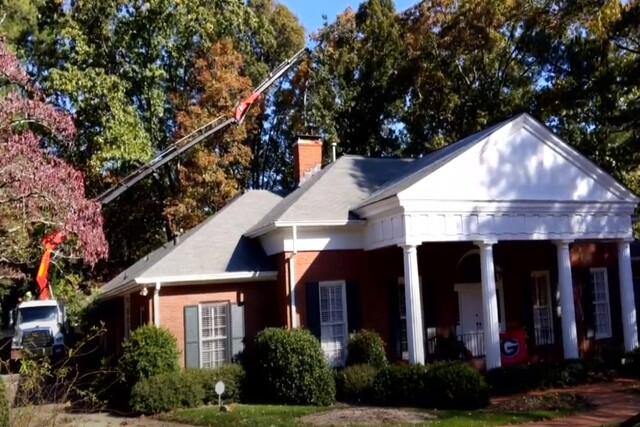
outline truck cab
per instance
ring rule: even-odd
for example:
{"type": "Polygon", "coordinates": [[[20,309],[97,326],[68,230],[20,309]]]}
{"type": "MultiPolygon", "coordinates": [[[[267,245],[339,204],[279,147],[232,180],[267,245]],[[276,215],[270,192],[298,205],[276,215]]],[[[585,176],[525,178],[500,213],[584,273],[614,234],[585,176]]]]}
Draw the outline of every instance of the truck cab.
{"type": "Polygon", "coordinates": [[[11,313],[10,325],[14,328],[11,351],[11,360],[52,356],[57,358],[65,353],[65,333],[66,315],[64,307],[56,300],[23,301],[11,313]]]}

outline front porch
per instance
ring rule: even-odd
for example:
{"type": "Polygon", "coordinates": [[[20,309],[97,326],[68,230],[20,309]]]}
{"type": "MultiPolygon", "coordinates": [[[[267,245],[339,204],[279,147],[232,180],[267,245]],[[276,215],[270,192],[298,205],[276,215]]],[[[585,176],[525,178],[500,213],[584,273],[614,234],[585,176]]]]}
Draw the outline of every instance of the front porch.
{"type": "Polygon", "coordinates": [[[484,353],[488,370],[500,366],[507,346],[514,349],[514,342],[501,346],[500,332],[510,333],[514,327],[526,330],[528,343],[536,348],[561,346],[563,356],[568,359],[580,357],[582,338],[602,340],[621,336],[626,351],[638,347],[638,341],[629,243],[633,236],[631,218],[639,201],[638,197],[575,150],[530,116],[525,115],[435,152],[427,158],[431,163],[410,176],[373,195],[356,209],[355,213],[367,220],[364,248],[369,251],[390,247],[401,247],[406,311],[407,356],[410,363],[425,363],[433,326],[424,320],[434,308],[429,301],[437,301],[439,312],[445,307],[449,314],[438,315],[435,327],[456,327],[477,354],[484,353]],[[450,276],[444,300],[425,297],[433,287],[426,284],[433,271],[450,276]],[[611,244],[609,259],[618,261],[611,265],[582,260],[583,248],[601,248],[611,244]],[[425,259],[420,263],[419,252],[437,248],[446,241],[456,249],[446,261],[425,259]]]}
{"type": "Polygon", "coordinates": [[[585,357],[605,346],[624,346],[628,350],[635,348],[638,340],[625,340],[625,328],[637,335],[635,322],[624,323],[630,316],[623,316],[621,287],[630,264],[628,242],[599,242],[505,241],[483,247],[492,254],[483,259],[482,248],[470,242],[427,242],[412,248],[383,248],[369,252],[369,264],[376,267],[373,272],[377,281],[388,283],[389,332],[387,337],[391,357],[420,363],[451,355],[452,338],[463,343],[465,352],[461,357],[484,360],[489,369],[510,362],[585,357]],[[508,337],[521,341],[519,354],[510,356],[500,346],[508,337]],[[407,266],[417,271],[417,288],[412,295],[407,290],[407,266]],[[562,273],[563,269],[567,282],[568,303],[563,304],[562,273]],[[411,322],[411,314],[407,308],[412,305],[419,322],[411,322]],[[493,282],[483,275],[484,271],[492,271],[493,282]],[[486,310],[495,310],[494,316],[487,316],[486,310]],[[483,291],[492,284],[494,293],[483,291]],[[407,262],[406,257],[414,257],[416,262],[407,262]],[[563,322],[563,313],[572,313],[563,322]],[[482,267],[482,263],[490,260],[491,265],[482,267]],[[409,333],[412,326],[419,333],[409,333]]]}

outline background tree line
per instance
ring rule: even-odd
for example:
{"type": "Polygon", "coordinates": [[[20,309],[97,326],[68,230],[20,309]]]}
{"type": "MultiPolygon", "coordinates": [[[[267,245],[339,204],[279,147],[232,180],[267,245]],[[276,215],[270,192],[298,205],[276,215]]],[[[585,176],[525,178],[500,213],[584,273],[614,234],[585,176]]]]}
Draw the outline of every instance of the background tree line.
{"type": "MultiPolygon", "coordinates": [[[[404,11],[396,11],[392,0],[366,0],[355,10],[347,9],[311,35],[313,53],[270,91],[240,128],[231,128],[141,183],[102,210],[110,257],[90,273],[96,279],[107,279],[183,229],[188,229],[215,212],[243,188],[292,189],[291,144],[296,134],[314,129],[329,142],[337,142],[341,153],[377,156],[419,156],[525,110],[546,123],[559,135],[636,191],[640,191],[638,176],[640,131],[640,0],[425,0],[404,11]]],[[[42,138],[41,147],[83,173],[86,198],[95,196],[176,139],[212,119],[230,112],[238,99],[249,93],[268,71],[305,44],[305,32],[294,13],[274,0],[0,0],[0,9],[4,16],[0,29],[48,101],[73,117],[76,130],[72,145],[53,138],[42,138]]],[[[38,250],[20,262],[35,265],[38,250]]],[[[38,241],[27,239],[18,244],[37,248],[38,241]]]]}

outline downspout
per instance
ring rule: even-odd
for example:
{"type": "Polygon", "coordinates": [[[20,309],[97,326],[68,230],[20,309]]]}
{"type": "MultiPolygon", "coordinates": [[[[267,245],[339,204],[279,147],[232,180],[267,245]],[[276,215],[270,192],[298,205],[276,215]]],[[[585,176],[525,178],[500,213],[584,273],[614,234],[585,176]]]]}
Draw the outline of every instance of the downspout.
{"type": "Polygon", "coordinates": [[[161,282],[156,282],[153,297],[153,322],[154,326],[159,327],[160,325],[160,319],[159,298],[159,294],[161,287],[161,282]]]}
{"type": "Polygon", "coordinates": [[[293,224],[292,229],[292,249],[291,253],[289,257],[289,281],[290,293],[291,321],[291,327],[292,329],[297,327],[296,305],[295,278],[295,256],[297,252],[297,226],[293,224]]]}

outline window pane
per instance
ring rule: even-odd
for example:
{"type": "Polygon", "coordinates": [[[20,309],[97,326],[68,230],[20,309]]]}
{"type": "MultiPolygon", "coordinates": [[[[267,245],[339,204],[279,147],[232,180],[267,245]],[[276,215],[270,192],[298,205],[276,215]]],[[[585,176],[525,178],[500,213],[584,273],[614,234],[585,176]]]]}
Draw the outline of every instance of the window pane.
{"type": "Polygon", "coordinates": [[[217,304],[213,305],[207,305],[201,306],[201,320],[200,318],[202,342],[201,343],[201,362],[203,368],[213,368],[227,362],[227,357],[228,311],[227,304],[217,304]]]}
{"type": "Polygon", "coordinates": [[[603,338],[611,336],[611,321],[609,308],[607,282],[606,281],[606,270],[591,271],[591,278],[593,287],[594,317],[594,326],[596,337],[603,338]]]}
{"type": "Polygon", "coordinates": [[[343,303],[343,288],[341,284],[340,285],[320,286],[320,301],[321,341],[323,350],[330,365],[335,366],[342,364],[346,353],[346,334],[345,315],[343,303]]]}

